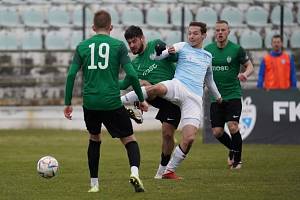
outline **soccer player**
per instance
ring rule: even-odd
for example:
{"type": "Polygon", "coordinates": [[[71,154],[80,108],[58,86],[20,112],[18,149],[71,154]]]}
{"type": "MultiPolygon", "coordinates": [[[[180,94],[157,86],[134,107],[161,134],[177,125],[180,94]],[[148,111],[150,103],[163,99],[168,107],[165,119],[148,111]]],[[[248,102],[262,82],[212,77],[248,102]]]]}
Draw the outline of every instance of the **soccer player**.
{"type": "Polygon", "coordinates": [[[211,53],[213,57],[212,60],[212,65],[214,80],[222,96],[223,100],[221,104],[216,103],[214,98],[212,98],[212,103],[210,109],[212,131],[214,136],[229,149],[228,164],[232,169],[239,169],[242,165],[241,159],[242,149],[242,139],[239,130],[239,121],[242,109],[241,96],[241,88],[240,81],[245,82],[253,71],[253,66],[244,49],[240,46],[228,40],[228,36],[230,32],[228,22],[224,20],[216,21],[215,30],[216,43],[215,41],[204,48],[211,53]],[[231,136],[231,138],[224,130],[224,126],[226,122],[231,136]],[[240,74],[240,65],[245,66],[245,71],[240,74]]]}
{"type": "MultiPolygon", "coordinates": [[[[155,47],[158,45],[166,46],[161,40],[154,40],[147,42],[144,36],[143,32],[141,28],[137,26],[130,26],[125,32],[124,36],[126,40],[132,53],[137,56],[132,62],[140,80],[141,85],[145,86],[149,86],[163,81],[172,79],[174,77],[176,56],[171,56],[169,59],[159,60],[158,61],[150,59],[150,55],[155,52],[155,47]]],[[[160,97],[155,97],[157,98],[151,100],[147,100],[150,104],[159,109],[155,119],[159,120],[162,124],[162,148],[161,159],[156,175],[153,177],[156,179],[161,179],[166,167],[170,159],[173,150],[175,145],[174,140],[174,133],[177,128],[180,121],[180,108],[174,104],[160,97]]],[[[121,97],[122,102],[127,103],[131,103],[136,100],[134,97],[133,101],[129,95],[125,95],[121,97]]],[[[121,82],[121,89],[127,88],[125,81],[121,82]]]]}
{"type": "Polygon", "coordinates": [[[150,56],[154,59],[162,59],[166,58],[171,54],[178,53],[178,59],[174,77],[173,79],[161,82],[147,88],[147,94],[149,98],[153,98],[157,96],[162,97],[174,103],[180,107],[181,112],[182,134],[182,139],[179,145],[175,147],[174,151],[164,173],[163,173],[162,178],[167,179],[181,179],[181,177],[177,176],[175,172],[176,169],[185,158],[189,152],[194,141],[202,119],[202,99],[204,82],[217,100],[221,102],[222,100],[220,93],[219,93],[213,80],[211,65],[212,57],[210,53],[202,49],[202,43],[206,36],[206,24],[201,22],[190,22],[188,29],[188,43],[184,42],[176,43],[171,47],[161,52],[159,47],[156,52],[160,56],[154,55],[150,56]]]}
{"type": "Polygon", "coordinates": [[[72,96],[72,92],[76,75],[81,67],[84,79],[83,90],[83,108],[85,124],[90,135],[89,140],[89,144],[87,153],[88,157],[88,163],[91,181],[91,188],[88,192],[99,192],[98,171],[100,154],[101,136],[101,127],[103,123],[110,134],[113,138],[120,138],[127,151],[131,171],[130,182],[134,187],[136,192],[143,192],[144,188],[139,176],[140,154],[139,147],[133,132],[132,124],[126,110],[122,104],[120,98],[120,90],[118,81],[119,69],[121,65],[126,73],[127,78],[137,94],[140,102],[139,106],[143,111],[147,111],[148,105],[144,100],[137,76],[132,66],[125,43],[109,36],[112,29],[110,14],[103,9],[95,13],[94,18],[93,30],[96,32],[96,35],[82,42],[77,46],[75,54],[67,76],[64,114],[67,119],[71,120],[72,116],[72,108],[71,104],[72,96]]]}

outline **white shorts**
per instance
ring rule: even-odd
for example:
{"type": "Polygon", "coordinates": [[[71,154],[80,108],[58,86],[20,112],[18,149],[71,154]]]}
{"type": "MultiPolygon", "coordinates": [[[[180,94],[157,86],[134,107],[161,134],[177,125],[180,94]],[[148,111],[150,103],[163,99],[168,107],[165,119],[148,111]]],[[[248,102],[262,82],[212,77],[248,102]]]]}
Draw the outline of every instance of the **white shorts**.
{"type": "Polygon", "coordinates": [[[183,84],[178,80],[174,78],[174,79],[161,82],[162,84],[166,86],[167,90],[166,96],[162,97],[172,102],[180,107],[181,111],[181,122],[183,128],[186,125],[192,125],[198,128],[200,127],[200,125],[202,118],[202,97],[197,95],[192,92],[183,84]]]}

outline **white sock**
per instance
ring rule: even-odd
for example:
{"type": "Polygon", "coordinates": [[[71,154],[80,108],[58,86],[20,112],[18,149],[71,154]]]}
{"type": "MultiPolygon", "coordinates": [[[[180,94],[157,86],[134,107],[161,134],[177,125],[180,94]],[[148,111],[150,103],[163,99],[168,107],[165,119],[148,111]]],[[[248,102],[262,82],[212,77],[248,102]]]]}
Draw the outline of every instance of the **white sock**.
{"type": "Polygon", "coordinates": [[[90,182],[91,181],[90,185],[91,183],[91,187],[95,186],[99,186],[98,178],[91,178],[90,182]]]}
{"type": "Polygon", "coordinates": [[[180,146],[176,146],[176,147],[170,160],[166,168],[166,172],[168,170],[174,172],[175,172],[176,169],[185,158],[186,156],[187,155],[183,153],[179,147],[180,146]]]}
{"type": "Polygon", "coordinates": [[[131,175],[137,176],[138,178],[139,174],[139,170],[138,167],[134,166],[132,166],[131,169],[131,175]]]}
{"type": "MultiPolygon", "coordinates": [[[[133,102],[139,101],[138,97],[134,91],[132,91],[126,94],[121,96],[121,100],[123,104],[127,104],[132,105],[135,103],[133,102]]],[[[145,100],[146,99],[148,98],[148,97],[145,87],[143,87],[145,86],[141,87],[142,92],[145,100]]]]}
{"type": "Polygon", "coordinates": [[[166,168],[166,166],[163,166],[160,164],[157,171],[158,174],[163,174],[166,168]]]}

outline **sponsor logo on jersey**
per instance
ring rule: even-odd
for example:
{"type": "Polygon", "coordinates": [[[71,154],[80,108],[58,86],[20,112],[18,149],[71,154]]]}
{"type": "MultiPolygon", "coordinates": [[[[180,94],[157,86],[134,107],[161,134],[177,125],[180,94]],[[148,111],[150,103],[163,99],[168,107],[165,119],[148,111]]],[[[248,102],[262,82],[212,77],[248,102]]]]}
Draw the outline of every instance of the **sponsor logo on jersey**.
{"type": "Polygon", "coordinates": [[[232,59],[229,55],[226,60],[227,60],[227,63],[230,63],[232,59]]]}
{"type": "Polygon", "coordinates": [[[144,71],[143,70],[143,74],[141,75],[145,76],[152,72],[152,71],[158,67],[158,65],[154,63],[155,64],[153,64],[144,71]]]}
{"type": "Polygon", "coordinates": [[[229,66],[212,66],[212,70],[215,71],[228,71],[229,70],[229,66]]]}
{"type": "Polygon", "coordinates": [[[285,58],[284,60],[283,58],[281,61],[282,64],[285,64],[286,62],[285,58]]]}
{"type": "MultiPolygon", "coordinates": [[[[251,104],[252,102],[251,96],[250,98],[249,96],[244,99],[242,99],[242,110],[240,119],[239,123],[239,127],[242,138],[244,140],[250,135],[255,125],[256,121],[257,112],[256,111],[256,106],[253,104],[251,104]]],[[[225,131],[229,134],[229,130],[226,123],[225,127],[225,131]]]]}

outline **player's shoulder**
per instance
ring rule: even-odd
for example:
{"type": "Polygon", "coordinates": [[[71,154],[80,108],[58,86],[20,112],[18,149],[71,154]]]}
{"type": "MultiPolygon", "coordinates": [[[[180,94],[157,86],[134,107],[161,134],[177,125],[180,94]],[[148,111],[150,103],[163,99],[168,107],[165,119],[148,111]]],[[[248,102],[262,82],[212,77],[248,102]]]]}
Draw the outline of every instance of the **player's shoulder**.
{"type": "Polygon", "coordinates": [[[228,39],[228,43],[227,47],[231,49],[242,50],[243,50],[242,46],[240,46],[240,45],[229,40],[228,39]]]}
{"type": "Polygon", "coordinates": [[[212,49],[217,48],[217,44],[215,41],[210,43],[203,48],[207,51],[208,51],[212,49]]]}
{"type": "Polygon", "coordinates": [[[204,49],[203,48],[203,53],[211,59],[212,59],[212,54],[208,51],[204,49]]]}
{"type": "Polygon", "coordinates": [[[160,39],[152,39],[154,40],[150,40],[149,39],[148,44],[156,44],[165,43],[160,39]]]}

